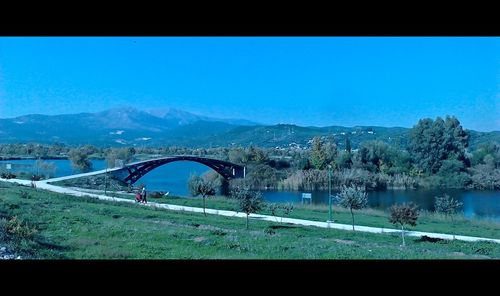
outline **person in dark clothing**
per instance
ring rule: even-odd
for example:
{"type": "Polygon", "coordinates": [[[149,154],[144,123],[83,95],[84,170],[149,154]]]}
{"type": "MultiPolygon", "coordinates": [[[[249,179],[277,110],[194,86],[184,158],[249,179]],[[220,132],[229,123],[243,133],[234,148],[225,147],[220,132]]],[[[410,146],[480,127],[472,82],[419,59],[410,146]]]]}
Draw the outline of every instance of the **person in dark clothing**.
{"type": "Polygon", "coordinates": [[[147,202],[147,192],[146,187],[145,185],[142,189],[141,196],[142,194],[142,203],[146,204],[147,202]]]}

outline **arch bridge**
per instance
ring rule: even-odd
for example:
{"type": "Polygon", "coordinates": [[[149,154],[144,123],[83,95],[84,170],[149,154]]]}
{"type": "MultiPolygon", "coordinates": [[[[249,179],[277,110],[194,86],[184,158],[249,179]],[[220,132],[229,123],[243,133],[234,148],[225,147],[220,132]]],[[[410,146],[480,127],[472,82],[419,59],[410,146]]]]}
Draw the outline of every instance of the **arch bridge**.
{"type": "Polygon", "coordinates": [[[121,168],[115,169],[109,172],[111,174],[117,179],[128,184],[133,184],[146,174],[159,167],[168,163],[178,161],[193,161],[207,166],[213,169],[227,180],[238,178],[244,178],[246,174],[246,167],[229,162],[209,158],[194,156],[173,156],[171,157],[166,157],[142,161],[127,164],[121,168]]]}

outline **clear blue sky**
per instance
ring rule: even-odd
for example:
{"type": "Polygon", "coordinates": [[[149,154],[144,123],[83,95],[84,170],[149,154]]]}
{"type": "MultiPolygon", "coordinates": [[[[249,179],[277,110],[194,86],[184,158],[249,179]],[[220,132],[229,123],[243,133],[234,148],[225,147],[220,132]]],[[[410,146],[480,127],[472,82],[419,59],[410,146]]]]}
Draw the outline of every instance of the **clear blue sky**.
{"type": "Polygon", "coordinates": [[[33,113],[48,114],[95,112],[118,106],[131,106],[143,109],[171,107],[209,116],[225,118],[243,118],[264,123],[288,123],[319,126],[338,125],[348,126],[361,125],[396,126],[411,127],[421,118],[451,115],[457,116],[465,128],[483,131],[500,130],[500,38],[494,37],[314,37],[46,37],[0,37],[0,119],[33,113]]]}

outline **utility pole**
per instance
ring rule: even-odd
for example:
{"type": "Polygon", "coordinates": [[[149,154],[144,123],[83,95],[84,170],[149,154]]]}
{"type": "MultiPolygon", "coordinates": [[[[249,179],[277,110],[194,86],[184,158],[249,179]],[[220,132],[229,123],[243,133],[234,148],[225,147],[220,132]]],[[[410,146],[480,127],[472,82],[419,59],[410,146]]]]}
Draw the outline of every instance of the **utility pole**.
{"type": "Polygon", "coordinates": [[[105,186],[104,191],[105,195],[107,195],[107,172],[108,168],[106,165],[105,180],[104,188],[105,186]]]}
{"type": "Polygon", "coordinates": [[[39,173],[39,171],[40,157],[40,156],[41,155],[37,154],[37,159],[36,163],[37,171],[37,176],[41,175],[39,173]]]}
{"type": "Polygon", "coordinates": [[[328,184],[329,192],[328,196],[329,202],[329,218],[327,222],[329,223],[333,222],[332,215],[332,203],[331,186],[331,179],[332,171],[332,167],[329,163],[328,168],[328,184]]]}

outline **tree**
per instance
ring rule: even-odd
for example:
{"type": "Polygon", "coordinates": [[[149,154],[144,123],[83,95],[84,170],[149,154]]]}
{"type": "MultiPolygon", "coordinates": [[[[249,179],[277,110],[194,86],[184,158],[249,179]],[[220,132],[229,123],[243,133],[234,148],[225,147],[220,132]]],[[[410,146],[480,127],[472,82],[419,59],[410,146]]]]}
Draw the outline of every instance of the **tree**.
{"type": "Polygon", "coordinates": [[[324,150],[322,141],[321,141],[320,137],[314,137],[313,139],[311,153],[311,164],[317,169],[322,169],[325,167],[326,163],[326,154],[324,150]]]}
{"type": "MultiPolygon", "coordinates": [[[[282,205],[275,203],[271,203],[273,204],[269,205],[269,210],[270,210],[272,215],[274,216],[276,221],[277,221],[276,215],[280,209],[283,210],[283,214],[288,216],[292,212],[294,208],[292,203],[287,203],[283,205],[282,205]]],[[[281,223],[282,221],[282,216],[281,218],[281,223]]]]}
{"type": "Polygon", "coordinates": [[[258,191],[252,191],[248,189],[242,189],[238,188],[232,191],[232,196],[238,200],[239,210],[243,211],[246,215],[246,229],[250,228],[249,227],[249,215],[258,211],[262,209],[263,205],[263,199],[261,193],[258,191]]]}
{"type": "Polygon", "coordinates": [[[249,160],[258,164],[263,164],[267,162],[268,160],[268,158],[266,154],[262,149],[251,146],[249,149],[249,160]]]}
{"type": "Polygon", "coordinates": [[[405,246],[404,225],[416,226],[416,222],[418,218],[419,214],[418,210],[416,205],[411,203],[409,204],[403,203],[405,204],[399,205],[395,204],[389,208],[390,212],[389,222],[395,225],[398,224],[401,226],[402,234],[403,246],[405,246]]]}
{"type": "Polygon", "coordinates": [[[335,158],[336,158],[338,154],[338,150],[336,144],[331,142],[327,142],[324,146],[323,149],[325,153],[325,160],[326,164],[336,165],[335,164],[335,158]]]}
{"type": "MultiPolygon", "coordinates": [[[[437,196],[435,198],[435,211],[443,214],[447,217],[451,218],[453,228],[455,228],[455,223],[453,218],[456,214],[458,210],[463,204],[463,203],[453,199],[449,195],[445,194],[441,197],[437,196]]],[[[455,235],[453,232],[453,239],[455,239],[455,235]]]]}
{"type": "Polygon", "coordinates": [[[228,154],[228,160],[231,162],[239,164],[244,164],[248,163],[249,159],[249,155],[247,154],[243,148],[238,148],[231,148],[228,154]]]}
{"type": "Polygon", "coordinates": [[[294,207],[292,203],[287,203],[281,206],[281,207],[283,211],[284,215],[289,216],[294,209],[294,207]]]}
{"type": "Polygon", "coordinates": [[[335,161],[336,167],[340,169],[346,169],[351,167],[352,165],[352,154],[348,152],[340,152],[336,158],[335,161]]]}
{"type": "Polygon", "coordinates": [[[480,145],[473,153],[472,158],[472,165],[485,164],[492,168],[490,169],[500,168],[500,145],[495,142],[491,142],[480,145]]]}
{"type": "Polygon", "coordinates": [[[76,149],[71,149],[68,154],[69,159],[71,162],[72,167],[81,171],[82,172],[87,172],[91,170],[92,168],[92,162],[88,159],[88,155],[81,149],[75,148],[76,149]]]}
{"type": "Polygon", "coordinates": [[[352,186],[348,187],[344,185],[341,190],[338,196],[338,200],[341,206],[349,209],[351,214],[353,231],[355,230],[354,225],[354,215],[353,210],[359,210],[365,208],[367,205],[368,200],[367,195],[364,189],[360,187],[356,186],[352,186]]]}
{"type": "Polygon", "coordinates": [[[277,203],[273,203],[269,205],[269,209],[271,212],[272,216],[274,216],[276,221],[277,221],[276,215],[278,210],[280,209],[280,205],[277,204],[277,203]]]}
{"type": "Polygon", "coordinates": [[[371,141],[363,142],[360,149],[358,154],[363,165],[367,169],[372,172],[380,172],[385,165],[386,170],[388,165],[389,167],[391,162],[390,155],[390,149],[389,145],[381,141],[375,140],[371,141]]]}
{"type": "Polygon", "coordinates": [[[116,165],[116,160],[120,160],[124,162],[124,164],[132,161],[135,151],[135,149],[131,148],[114,148],[107,151],[106,156],[108,167],[115,167],[116,165]]]}
{"type": "Polygon", "coordinates": [[[86,145],[82,147],[79,148],[85,153],[85,154],[90,155],[98,152],[99,150],[98,148],[92,145],[86,145]]]}
{"type": "Polygon", "coordinates": [[[206,197],[215,195],[216,191],[216,187],[213,181],[211,180],[207,180],[201,177],[196,175],[192,175],[189,180],[188,183],[189,188],[192,195],[195,196],[202,195],[203,201],[203,210],[205,217],[206,215],[205,209],[206,207],[206,197]]]}
{"type": "Polygon", "coordinates": [[[465,155],[465,150],[468,146],[469,135],[463,129],[458,120],[454,117],[447,116],[445,121],[438,116],[435,121],[429,118],[420,120],[417,125],[412,128],[410,132],[410,140],[409,151],[412,155],[412,159],[416,166],[421,169],[430,174],[434,174],[439,171],[444,160],[456,160],[464,163],[464,166],[469,166],[468,160],[465,155]]]}
{"type": "Polygon", "coordinates": [[[350,140],[348,136],[347,135],[345,139],[345,143],[346,149],[345,147],[346,153],[347,151],[350,155],[351,151],[351,144],[350,140]]]}
{"type": "Polygon", "coordinates": [[[40,159],[39,158],[36,162],[37,171],[41,172],[47,179],[52,176],[54,176],[56,170],[56,166],[54,163],[50,162],[46,162],[40,159]]]}

